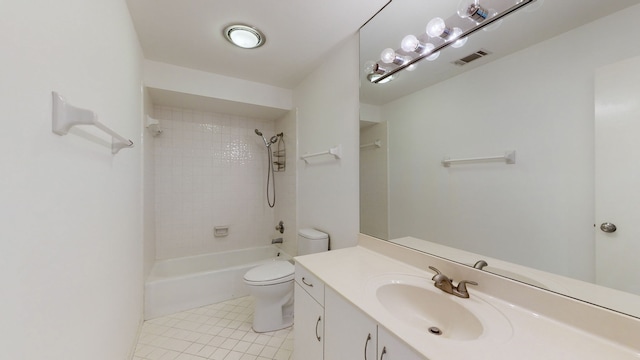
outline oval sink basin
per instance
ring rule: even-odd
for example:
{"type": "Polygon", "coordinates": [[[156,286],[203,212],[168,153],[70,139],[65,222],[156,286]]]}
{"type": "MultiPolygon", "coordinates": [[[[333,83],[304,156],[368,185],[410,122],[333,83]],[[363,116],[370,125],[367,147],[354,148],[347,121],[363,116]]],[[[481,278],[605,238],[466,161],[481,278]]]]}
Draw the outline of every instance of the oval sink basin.
{"type": "Polygon", "coordinates": [[[460,340],[469,340],[476,339],[482,335],[483,327],[479,319],[463,306],[442,295],[418,286],[398,283],[380,286],[376,293],[378,299],[387,310],[402,321],[427,333],[439,334],[443,337],[460,340]]]}
{"type": "Polygon", "coordinates": [[[470,289],[471,297],[464,299],[444,292],[434,286],[432,280],[412,275],[391,274],[373,278],[368,285],[370,291],[374,292],[376,300],[386,312],[414,330],[427,335],[449,340],[470,341],[484,338],[499,341],[505,341],[512,335],[512,327],[508,320],[495,308],[470,289]]]}

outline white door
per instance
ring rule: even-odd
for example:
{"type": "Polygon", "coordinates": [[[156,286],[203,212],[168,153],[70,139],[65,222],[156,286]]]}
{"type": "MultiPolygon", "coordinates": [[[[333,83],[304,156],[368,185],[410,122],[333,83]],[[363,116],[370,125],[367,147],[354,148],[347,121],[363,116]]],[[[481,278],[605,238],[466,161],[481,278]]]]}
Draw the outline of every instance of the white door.
{"type": "Polygon", "coordinates": [[[640,282],[638,278],[640,271],[640,56],[597,69],[595,76],[595,157],[596,283],[602,285],[629,292],[640,294],[640,282]],[[617,228],[614,232],[612,225],[600,227],[607,223],[613,224],[617,228]]]}

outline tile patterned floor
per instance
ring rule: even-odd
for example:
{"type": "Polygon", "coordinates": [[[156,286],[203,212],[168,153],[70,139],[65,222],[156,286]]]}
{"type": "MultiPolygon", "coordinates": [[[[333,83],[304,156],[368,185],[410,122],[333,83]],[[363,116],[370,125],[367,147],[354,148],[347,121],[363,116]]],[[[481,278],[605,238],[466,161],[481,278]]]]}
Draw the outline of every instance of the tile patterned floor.
{"type": "Polygon", "coordinates": [[[133,359],[136,360],[291,360],[293,351],[293,332],[291,328],[268,333],[255,333],[251,328],[254,300],[249,296],[178,313],[146,321],[143,325],[133,359]]]}

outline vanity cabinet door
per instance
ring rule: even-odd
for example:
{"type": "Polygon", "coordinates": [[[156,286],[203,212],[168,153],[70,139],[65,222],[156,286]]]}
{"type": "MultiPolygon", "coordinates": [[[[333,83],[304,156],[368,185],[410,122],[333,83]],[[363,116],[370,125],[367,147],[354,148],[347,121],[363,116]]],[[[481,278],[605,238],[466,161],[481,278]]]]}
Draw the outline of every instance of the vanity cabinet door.
{"type": "Polygon", "coordinates": [[[296,282],[294,289],[294,294],[295,298],[294,305],[294,315],[295,319],[294,330],[294,339],[293,360],[323,360],[324,355],[323,351],[324,343],[324,327],[325,323],[324,316],[324,308],[308,293],[296,282]]]}
{"type": "Polygon", "coordinates": [[[389,332],[383,326],[378,326],[378,360],[425,360],[426,358],[418,354],[411,348],[389,332]]]}
{"type": "Polygon", "coordinates": [[[370,318],[330,288],[325,288],[325,314],[326,318],[325,329],[325,360],[377,360],[376,348],[377,340],[377,324],[370,318]]]}

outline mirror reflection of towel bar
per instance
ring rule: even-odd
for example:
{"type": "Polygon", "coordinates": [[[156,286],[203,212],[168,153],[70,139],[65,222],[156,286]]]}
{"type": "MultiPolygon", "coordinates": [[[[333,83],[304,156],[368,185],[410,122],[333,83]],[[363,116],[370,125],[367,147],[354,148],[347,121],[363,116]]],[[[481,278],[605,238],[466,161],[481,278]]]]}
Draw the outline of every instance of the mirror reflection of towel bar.
{"type": "Polygon", "coordinates": [[[505,161],[506,164],[515,164],[516,151],[511,151],[505,152],[505,154],[501,156],[485,157],[468,158],[456,159],[444,158],[441,163],[445,167],[450,167],[451,164],[460,163],[478,162],[495,161],[505,161]]]}
{"type": "Polygon", "coordinates": [[[378,139],[374,141],[375,142],[360,145],[361,150],[363,148],[365,148],[375,146],[376,148],[380,148],[382,145],[382,144],[381,140],[378,139]]]}

